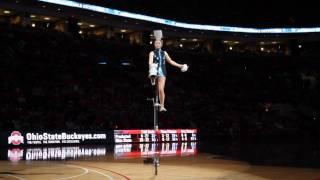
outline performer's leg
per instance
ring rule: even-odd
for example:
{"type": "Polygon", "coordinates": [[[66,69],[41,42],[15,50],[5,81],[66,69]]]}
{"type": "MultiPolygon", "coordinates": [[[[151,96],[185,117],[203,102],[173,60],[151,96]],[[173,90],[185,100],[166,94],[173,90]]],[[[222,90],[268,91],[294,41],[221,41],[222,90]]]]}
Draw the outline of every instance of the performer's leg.
{"type": "Polygon", "coordinates": [[[164,92],[166,77],[159,77],[158,80],[158,87],[159,95],[160,103],[161,107],[164,107],[165,96],[165,92],[164,92]]]}

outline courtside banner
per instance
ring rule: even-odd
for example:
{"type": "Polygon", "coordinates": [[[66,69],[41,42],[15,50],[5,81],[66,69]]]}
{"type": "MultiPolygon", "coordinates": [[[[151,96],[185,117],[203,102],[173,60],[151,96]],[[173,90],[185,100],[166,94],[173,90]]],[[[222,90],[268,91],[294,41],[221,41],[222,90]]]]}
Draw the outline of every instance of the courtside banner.
{"type": "Polygon", "coordinates": [[[2,146],[8,145],[9,146],[20,146],[41,145],[48,145],[55,144],[53,145],[80,144],[101,144],[112,143],[114,142],[113,131],[21,131],[13,130],[15,131],[1,133],[1,142],[0,142],[2,146]]]}
{"type": "Polygon", "coordinates": [[[188,142],[197,141],[197,129],[161,129],[157,130],[149,129],[133,129],[129,130],[120,130],[98,131],[22,131],[16,130],[5,132],[0,132],[0,146],[23,146],[46,145],[48,146],[53,145],[79,145],[83,144],[102,145],[110,143],[138,143],[161,142],[188,142]]]}

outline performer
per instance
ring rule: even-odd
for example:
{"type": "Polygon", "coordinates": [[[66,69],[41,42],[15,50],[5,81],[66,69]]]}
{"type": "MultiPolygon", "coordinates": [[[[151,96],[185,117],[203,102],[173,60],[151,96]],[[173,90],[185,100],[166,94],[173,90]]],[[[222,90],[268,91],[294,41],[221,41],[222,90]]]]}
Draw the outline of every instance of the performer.
{"type": "Polygon", "coordinates": [[[166,62],[167,62],[173,66],[180,68],[182,72],[183,72],[187,71],[188,67],[186,64],[180,64],[171,59],[167,52],[162,50],[162,46],[163,42],[161,39],[155,39],[154,44],[155,50],[151,51],[149,54],[149,66],[154,63],[158,64],[158,68],[157,66],[158,71],[157,86],[159,94],[160,104],[160,112],[162,112],[167,111],[165,107],[164,106],[165,96],[165,92],[164,91],[167,73],[166,70],[166,62]]]}

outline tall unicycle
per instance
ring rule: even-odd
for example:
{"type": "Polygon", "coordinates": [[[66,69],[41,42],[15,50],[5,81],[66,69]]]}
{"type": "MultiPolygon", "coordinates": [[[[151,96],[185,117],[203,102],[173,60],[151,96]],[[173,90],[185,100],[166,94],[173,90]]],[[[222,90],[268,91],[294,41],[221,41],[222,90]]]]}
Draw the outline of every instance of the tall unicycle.
{"type": "MultiPolygon", "coordinates": [[[[158,69],[158,64],[153,64],[150,66],[149,73],[149,77],[151,81],[151,83],[154,89],[154,97],[152,98],[153,106],[153,123],[155,134],[157,134],[158,128],[159,130],[158,121],[158,114],[160,105],[159,101],[158,82],[158,74],[157,67],[158,69]]],[[[155,147],[154,152],[155,150],[153,157],[154,175],[157,175],[158,173],[158,168],[160,164],[159,161],[159,157],[157,151],[157,138],[155,138],[155,142],[153,142],[155,147]]]]}

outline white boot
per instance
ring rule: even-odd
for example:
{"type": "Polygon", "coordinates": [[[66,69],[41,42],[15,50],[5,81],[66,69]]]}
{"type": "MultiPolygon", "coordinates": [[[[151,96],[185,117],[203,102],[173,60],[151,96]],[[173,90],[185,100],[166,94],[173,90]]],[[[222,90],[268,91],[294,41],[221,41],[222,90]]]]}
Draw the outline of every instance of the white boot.
{"type": "Polygon", "coordinates": [[[160,111],[160,112],[164,112],[168,110],[162,105],[161,104],[160,111]]]}

